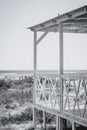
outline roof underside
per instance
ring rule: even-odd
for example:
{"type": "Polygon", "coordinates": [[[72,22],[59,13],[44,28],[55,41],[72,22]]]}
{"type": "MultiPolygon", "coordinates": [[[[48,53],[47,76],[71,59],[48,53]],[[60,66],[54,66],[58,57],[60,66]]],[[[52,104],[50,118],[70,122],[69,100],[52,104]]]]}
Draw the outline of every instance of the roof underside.
{"type": "Polygon", "coordinates": [[[87,6],[83,6],[83,7],[77,9],[64,14],[58,16],[46,21],[31,27],[29,27],[27,28],[33,30],[31,31],[35,31],[50,32],[59,32],[59,23],[62,22],[63,24],[63,30],[64,32],[75,33],[87,33],[87,6]]]}

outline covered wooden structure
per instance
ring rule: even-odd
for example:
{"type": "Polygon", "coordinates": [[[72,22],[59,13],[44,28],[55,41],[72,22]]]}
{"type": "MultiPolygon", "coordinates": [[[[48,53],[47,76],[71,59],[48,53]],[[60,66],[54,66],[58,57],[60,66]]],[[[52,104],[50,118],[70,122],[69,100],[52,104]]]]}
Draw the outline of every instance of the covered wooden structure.
{"type": "Polygon", "coordinates": [[[70,120],[72,123],[72,129],[74,130],[76,129],[75,124],[77,123],[87,127],[87,113],[86,109],[87,101],[87,75],[77,74],[73,74],[68,75],[64,74],[63,63],[64,59],[63,58],[63,33],[81,33],[86,34],[87,32],[87,6],[83,6],[83,7],[77,9],[61,15],[58,15],[58,16],[46,21],[31,27],[29,27],[27,28],[34,32],[34,78],[33,97],[33,103],[31,104],[34,109],[34,126],[36,126],[36,122],[35,111],[36,108],[39,109],[43,110],[43,114],[44,126],[45,128],[45,112],[49,112],[56,115],[56,130],[61,130],[63,129],[62,125],[63,121],[62,120],[63,118],[66,119],[70,120]],[[37,70],[37,46],[41,41],[49,32],[58,32],[59,34],[59,54],[60,58],[59,63],[59,74],[57,73],[51,73],[49,74],[45,72],[46,73],[39,73],[37,70]],[[38,40],[37,37],[37,36],[38,32],[43,32],[43,33],[38,40]],[[73,86],[73,91],[71,94],[69,91],[73,86]],[[83,91],[83,97],[81,97],[80,91],[83,91]],[[53,98],[50,97],[54,96],[53,97],[53,98]],[[47,102],[48,106],[46,104],[47,102]],[[48,84],[48,88],[47,86],[48,84]]]}

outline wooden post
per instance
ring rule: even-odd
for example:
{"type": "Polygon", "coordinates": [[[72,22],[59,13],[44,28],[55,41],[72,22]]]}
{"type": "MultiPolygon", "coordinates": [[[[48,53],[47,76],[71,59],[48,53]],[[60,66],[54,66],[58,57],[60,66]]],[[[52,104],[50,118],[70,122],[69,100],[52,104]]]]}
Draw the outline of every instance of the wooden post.
{"type": "Polygon", "coordinates": [[[63,25],[60,21],[59,26],[59,72],[61,76],[63,73],[63,25]]]}
{"type": "Polygon", "coordinates": [[[33,107],[33,124],[35,130],[36,127],[36,108],[33,107]]]}
{"type": "Polygon", "coordinates": [[[74,122],[72,122],[72,130],[76,130],[76,123],[74,122]]]}
{"type": "Polygon", "coordinates": [[[36,75],[37,63],[37,44],[36,46],[37,38],[37,33],[38,32],[34,31],[34,61],[33,65],[35,66],[33,66],[34,72],[34,80],[33,93],[33,101],[35,104],[35,98],[36,100],[35,93],[35,85],[36,75]]]}
{"type": "Polygon", "coordinates": [[[63,130],[64,126],[63,120],[60,116],[59,119],[59,129],[57,130],[63,130]]]}
{"type": "Polygon", "coordinates": [[[59,130],[59,118],[57,114],[56,119],[56,130],[59,130]]]}
{"type": "MultiPolygon", "coordinates": [[[[59,67],[60,81],[60,113],[63,109],[63,99],[62,95],[63,91],[63,80],[61,76],[62,74],[63,76],[63,25],[60,21],[59,26],[59,67]]],[[[63,119],[61,118],[59,118],[59,130],[63,130],[63,127],[64,123],[63,125],[63,119]]]]}
{"type": "Polygon", "coordinates": [[[44,130],[46,130],[46,111],[43,111],[43,126],[44,130]]]}
{"type": "Polygon", "coordinates": [[[63,100],[62,96],[63,90],[63,80],[61,76],[62,74],[63,76],[63,25],[61,22],[59,25],[59,66],[60,80],[60,111],[64,110],[63,109],[63,100]]]}
{"type": "MultiPolygon", "coordinates": [[[[37,33],[38,32],[34,31],[34,64],[33,62],[34,66],[33,65],[34,73],[34,79],[33,92],[33,103],[36,103],[36,101],[35,98],[36,100],[35,95],[36,95],[35,92],[35,88],[36,76],[37,62],[37,48],[36,44],[37,40],[37,33]]],[[[35,129],[36,127],[36,110],[37,109],[33,108],[33,123],[35,129]]]]}

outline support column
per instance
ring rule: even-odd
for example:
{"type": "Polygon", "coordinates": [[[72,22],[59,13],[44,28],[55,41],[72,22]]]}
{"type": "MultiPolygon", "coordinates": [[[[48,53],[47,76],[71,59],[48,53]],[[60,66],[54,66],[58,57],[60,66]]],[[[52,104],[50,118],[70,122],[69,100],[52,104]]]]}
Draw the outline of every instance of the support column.
{"type": "MultiPolygon", "coordinates": [[[[36,96],[35,91],[35,84],[36,76],[37,62],[37,44],[36,46],[37,38],[37,33],[38,32],[34,31],[34,61],[33,65],[34,73],[34,79],[33,92],[33,103],[36,103],[36,99],[35,94],[36,96]]],[[[33,108],[33,123],[35,129],[36,127],[36,108],[33,108]]]]}
{"type": "Polygon", "coordinates": [[[63,130],[64,126],[63,120],[60,116],[59,119],[59,129],[57,130],[63,130]]]}
{"type": "Polygon", "coordinates": [[[37,43],[36,45],[37,39],[37,33],[38,32],[34,31],[34,59],[33,57],[34,61],[33,64],[34,76],[34,80],[33,93],[33,101],[35,104],[35,98],[36,100],[35,93],[35,85],[36,75],[37,63],[37,43]]]}
{"type": "Polygon", "coordinates": [[[59,118],[60,117],[56,116],[56,130],[59,130],[59,118]]]}
{"type": "Polygon", "coordinates": [[[76,123],[74,122],[72,122],[72,130],[76,130],[76,123]]]}
{"type": "Polygon", "coordinates": [[[59,26],[59,72],[61,76],[63,73],[63,25],[60,21],[59,26]]]}
{"type": "MultiPolygon", "coordinates": [[[[63,80],[61,76],[62,74],[63,76],[63,23],[60,22],[59,25],[59,67],[60,81],[60,113],[63,109],[63,99],[62,95],[63,91],[63,80]]],[[[63,130],[63,124],[64,126],[63,121],[63,120],[60,116],[59,121],[59,130],[63,130]]]]}
{"type": "Polygon", "coordinates": [[[36,127],[36,108],[33,108],[33,124],[35,130],[36,127]]]}
{"type": "Polygon", "coordinates": [[[46,111],[43,111],[43,126],[44,130],[46,130],[46,111]]]}
{"type": "Polygon", "coordinates": [[[63,80],[61,76],[62,74],[63,76],[63,25],[61,22],[59,25],[59,66],[60,80],[60,111],[64,110],[63,109],[63,100],[62,96],[63,90],[63,80]]]}
{"type": "Polygon", "coordinates": [[[64,127],[62,123],[63,121],[63,119],[57,116],[56,117],[56,130],[63,130],[63,126],[64,127]]]}

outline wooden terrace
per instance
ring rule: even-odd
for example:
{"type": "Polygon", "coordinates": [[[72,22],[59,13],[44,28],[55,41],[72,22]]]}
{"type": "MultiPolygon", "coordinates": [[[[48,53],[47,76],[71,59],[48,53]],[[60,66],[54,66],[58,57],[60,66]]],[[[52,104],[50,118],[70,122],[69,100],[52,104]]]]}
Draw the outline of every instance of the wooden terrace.
{"type": "Polygon", "coordinates": [[[46,112],[52,113],[52,114],[56,115],[56,130],[63,130],[63,119],[71,121],[72,125],[72,130],[75,130],[76,128],[76,123],[87,127],[87,75],[83,73],[83,74],[74,73],[69,74],[65,74],[64,71],[64,65],[63,60],[64,62],[63,49],[64,49],[63,42],[63,34],[66,33],[78,33],[87,34],[87,6],[83,6],[83,7],[77,9],[58,16],[46,21],[31,27],[27,27],[34,33],[34,76],[33,97],[33,103],[31,103],[31,105],[33,108],[33,118],[35,128],[36,126],[36,115],[35,113],[36,109],[39,109],[43,111],[43,119],[44,127],[46,126],[46,122],[45,117],[46,112]],[[50,73],[46,72],[38,72],[37,69],[37,47],[43,39],[49,32],[54,32],[54,34],[58,32],[59,34],[59,73],[57,72],[50,73]],[[43,32],[43,34],[37,40],[37,36],[38,32],[43,32]]]}

